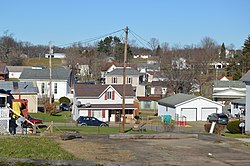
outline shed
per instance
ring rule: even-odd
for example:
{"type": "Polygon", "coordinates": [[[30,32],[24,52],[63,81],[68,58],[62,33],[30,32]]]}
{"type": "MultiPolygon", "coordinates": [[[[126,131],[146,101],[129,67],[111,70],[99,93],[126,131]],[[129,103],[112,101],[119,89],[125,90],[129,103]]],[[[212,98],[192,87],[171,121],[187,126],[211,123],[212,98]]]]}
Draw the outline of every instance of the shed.
{"type": "Polygon", "coordinates": [[[158,116],[168,115],[172,115],[171,116],[173,120],[177,120],[178,117],[186,117],[186,121],[206,121],[208,116],[212,113],[222,113],[223,105],[221,104],[201,96],[199,96],[189,95],[180,93],[169,97],[164,98],[158,101],[158,116]]]}

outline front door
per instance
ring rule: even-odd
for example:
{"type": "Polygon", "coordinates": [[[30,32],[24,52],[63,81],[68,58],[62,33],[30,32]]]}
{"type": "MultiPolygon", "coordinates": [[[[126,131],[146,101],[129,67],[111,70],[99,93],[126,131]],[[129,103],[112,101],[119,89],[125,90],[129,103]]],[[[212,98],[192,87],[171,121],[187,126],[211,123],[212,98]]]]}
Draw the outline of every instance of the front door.
{"type": "Polygon", "coordinates": [[[121,115],[120,111],[116,110],[118,111],[115,111],[115,122],[121,122],[121,115]]]}

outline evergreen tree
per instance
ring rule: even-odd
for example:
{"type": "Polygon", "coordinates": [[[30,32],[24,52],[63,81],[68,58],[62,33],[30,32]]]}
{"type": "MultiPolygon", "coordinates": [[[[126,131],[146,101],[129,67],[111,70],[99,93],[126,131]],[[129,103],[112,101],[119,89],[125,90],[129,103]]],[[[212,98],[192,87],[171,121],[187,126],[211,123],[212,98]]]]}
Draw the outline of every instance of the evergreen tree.
{"type": "Polygon", "coordinates": [[[245,40],[242,53],[242,58],[241,62],[242,68],[242,70],[245,74],[250,68],[250,34],[246,40],[245,40]]]}
{"type": "Polygon", "coordinates": [[[223,42],[220,49],[220,59],[225,59],[226,57],[226,49],[224,43],[225,42],[223,42]]]}

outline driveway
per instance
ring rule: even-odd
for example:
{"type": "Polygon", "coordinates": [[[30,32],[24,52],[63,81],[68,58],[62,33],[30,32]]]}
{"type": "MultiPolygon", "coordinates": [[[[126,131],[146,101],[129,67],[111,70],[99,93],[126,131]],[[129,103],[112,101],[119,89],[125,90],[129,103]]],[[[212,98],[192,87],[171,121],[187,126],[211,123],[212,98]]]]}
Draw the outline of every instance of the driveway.
{"type": "Polygon", "coordinates": [[[173,135],[172,139],[161,138],[147,139],[144,138],[138,134],[138,139],[112,139],[107,135],[82,135],[82,138],[65,141],[58,139],[58,143],[66,150],[74,154],[79,158],[93,163],[97,163],[105,165],[182,165],[192,166],[195,165],[209,166],[214,165],[220,166],[243,165],[250,165],[250,145],[235,139],[231,139],[209,134],[197,134],[197,137],[185,137],[185,134],[177,139],[175,139],[174,135],[178,136],[179,133],[168,133],[173,135]]]}

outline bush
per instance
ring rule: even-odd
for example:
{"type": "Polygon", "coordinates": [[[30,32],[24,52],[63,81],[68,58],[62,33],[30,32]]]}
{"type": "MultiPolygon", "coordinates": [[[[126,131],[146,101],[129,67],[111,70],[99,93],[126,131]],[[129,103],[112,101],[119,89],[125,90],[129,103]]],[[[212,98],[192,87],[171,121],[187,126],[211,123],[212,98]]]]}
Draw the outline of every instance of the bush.
{"type": "Polygon", "coordinates": [[[64,96],[65,97],[61,97],[59,100],[60,103],[66,102],[64,103],[70,103],[70,99],[64,96]]]}
{"type": "MultiPolygon", "coordinates": [[[[213,133],[218,134],[220,135],[222,131],[226,128],[226,125],[218,124],[217,124],[216,123],[215,128],[213,133]]],[[[211,125],[213,124],[210,123],[208,123],[204,125],[205,131],[209,133],[210,131],[211,125]]]]}
{"type": "Polygon", "coordinates": [[[230,121],[227,126],[227,130],[231,133],[234,134],[241,133],[242,132],[240,127],[239,126],[239,125],[241,122],[237,120],[233,121],[230,121]]]}

